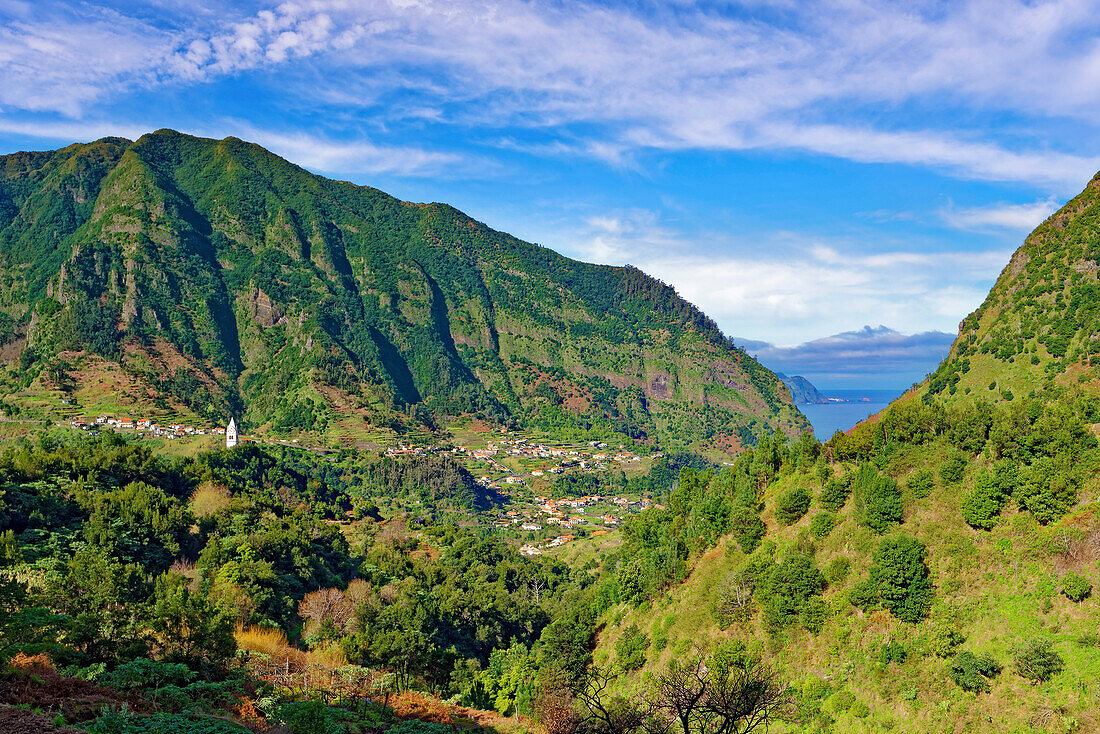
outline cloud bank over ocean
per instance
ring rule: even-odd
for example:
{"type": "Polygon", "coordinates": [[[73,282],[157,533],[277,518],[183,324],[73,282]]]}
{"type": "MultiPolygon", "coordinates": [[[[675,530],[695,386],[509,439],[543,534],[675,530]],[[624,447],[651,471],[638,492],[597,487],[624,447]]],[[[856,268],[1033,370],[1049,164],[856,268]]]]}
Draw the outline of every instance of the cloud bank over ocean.
{"type": "Polygon", "coordinates": [[[861,330],[844,332],[794,346],[777,346],[761,341],[733,339],[772,370],[806,377],[820,389],[859,388],[903,389],[933,370],[946,355],[955,336],[942,332],[934,331],[907,335],[881,325],[873,328],[867,325],[861,330]]]}

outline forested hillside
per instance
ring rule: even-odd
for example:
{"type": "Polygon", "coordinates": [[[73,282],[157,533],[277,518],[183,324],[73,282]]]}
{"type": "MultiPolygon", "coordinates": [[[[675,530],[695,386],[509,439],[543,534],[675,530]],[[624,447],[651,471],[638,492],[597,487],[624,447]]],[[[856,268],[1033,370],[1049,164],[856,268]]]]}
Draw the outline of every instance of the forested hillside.
{"type": "Polygon", "coordinates": [[[950,401],[968,398],[1004,402],[1053,385],[1081,385],[1092,392],[1100,388],[1100,376],[1094,371],[1093,359],[1100,351],[1100,173],[1086,188],[1033,231],[1012,257],[982,305],[963,320],[948,357],[922,387],[922,392],[950,401]]]}
{"type": "MultiPolygon", "coordinates": [[[[0,723],[7,704],[25,703],[94,732],[239,732],[250,722],[261,732],[281,722],[297,734],[343,730],[363,731],[400,723],[395,714],[431,697],[409,699],[408,690],[460,696],[467,704],[511,714],[520,700],[529,709],[536,662],[527,652],[534,644],[568,646],[572,632],[547,632],[555,619],[573,615],[572,600],[593,582],[590,572],[521,556],[515,547],[491,535],[458,526],[465,514],[442,512],[473,506],[468,473],[440,458],[377,459],[355,455],[321,457],[310,452],[243,446],[173,462],[112,434],[95,438],[69,432],[7,446],[0,453],[0,671],[0,723]],[[412,492],[424,509],[416,516],[380,517],[373,500],[412,492]],[[310,681],[332,702],[336,695],[344,708],[330,708],[308,696],[310,681]],[[403,694],[394,704],[364,706],[360,696],[403,694]]],[[[433,734],[438,729],[406,725],[405,734],[433,734]]],[[[574,655],[587,656],[587,638],[574,655]]]]}
{"type": "MultiPolygon", "coordinates": [[[[6,210],[10,371],[22,388],[5,397],[5,409],[21,415],[43,381],[75,385],[65,394],[80,402],[102,363],[158,391],[176,379],[178,393],[275,413],[312,390],[328,411],[356,400],[399,421],[430,421],[453,410],[528,422],[576,438],[598,429],[672,446],[743,448],[733,462],[672,451],[628,476],[624,464],[527,475],[559,503],[596,494],[639,493],[638,510],[588,546],[572,533],[520,552],[520,512],[482,514],[502,498],[459,462],[464,451],[329,452],[253,443],[176,459],[155,453],[146,437],[37,428],[0,448],[0,716],[102,734],[262,731],[437,734],[480,723],[500,731],[557,734],[722,734],[845,731],[1086,732],[1100,730],[1100,404],[1089,348],[1093,270],[1083,259],[1100,241],[1090,219],[1097,183],[1029,238],[936,374],[874,418],[821,444],[810,434],[769,430],[761,415],[796,418],[777,379],[730,346],[704,317],[638,271],[581,265],[490,231],[445,208],[406,205],[367,189],[316,179],[284,163],[286,179],[268,173],[253,211],[269,211],[298,181],[345,218],[326,231],[300,202],[280,232],[322,232],[295,240],[296,258],[219,191],[224,175],[250,181],[270,155],[234,140],[213,143],[162,132],[133,144],[104,140],[92,147],[105,169],[98,192],[65,189],[103,213],[47,219],[30,192],[6,210]],[[597,372],[630,353],[642,372],[661,359],[676,383],[597,372]],[[18,248],[41,242],[31,229],[73,246],[55,265],[18,248]],[[352,215],[333,202],[338,193],[413,221],[408,240],[393,215],[352,215]],[[754,395],[773,412],[739,412],[721,396],[754,395]],[[705,386],[737,373],[726,394],[705,386]],[[145,207],[107,205],[120,195],[145,207]],[[233,318],[212,316],[224,301],[233,318]],[[372,249],[385,236],[403,244],[372,249]]],[[[7,168],[42,172],[58,153],[13,157],[7,168]]]]}
{"type": "Polygon", "coordinates": [[[495,231],[445,205],[404,203],[377,190],[317,177],[257,146],[235,139],[207,140],[164,130],[130,141],[112,138],[50,152],[0,156],[0,358],[9,363],[7,409],[32,417],[55,417],[59,405],[74,405],[91,413],[138,408],[152,417],[189,416],[220,422],[230,412],[241,415],[247,431],[353,438],[368,429],[400,431],[464,413],[581,435],[610,436],[673,448],[735,452],[775,428],[795,435],[807,426],[780,380],[725,338],[712,321],[666,286],[635,269],[584,264],[495,231]]]}
{"type": "MultiPolygon", "coordinates": [[[[594,660],[617,679],[611,691],[645,710],[660,710],[665,685],[697,660],[704,666],[734,652],[778,672],[787,696],[771,712],[778,731],[1094,731],[1100,724],[1100,614],[1093,591],[1100,582],[1100,451],[1093,430],[1100,418],[1096,399],[1073,391],[1019,399],[1005,406],[962,404],[948,407],[911,400],[890,408],[882,419],[821,445],[808,441],[791,445],[765,443],[720,472],[684,469],[664,511],[650,511],[627,523],[621,555],[605,559],[606,576],[594,595],[594,609],[606,623],[594,660]]],[[[692,716],[710,716],[700,703],[692,716]]]]}
{"type": "MultiPolygon", "coordinates": [[[[780,731],[1100,731],[1100,612],[1094,591],[1100,582],[1100,381],[1090,361],[1096,352],[1100,237],[1099,178],[1028,237],[979,309],[965,320],[949,356],[934,374],[878,415],[825,443],[766,441],[722,471],[683,470],[663,510],[644,513],[627,524],[621,554],[606,559],[593,610],[606,623],[595,656],[597,679],[610,678],[599,699],[619,698],[634,716],[660,715],[675,707],[686,734],[725,724],[740,732],[755,716],[779,720],[780,731]],[[731,686],[742,693],[732,699],[753,704],[736,711],[729,706],[731,686]],[[747,695],[746,681],[769,695],[747,695]]],[[[585,711],[594,687],[578,695],[585,711]]]]}

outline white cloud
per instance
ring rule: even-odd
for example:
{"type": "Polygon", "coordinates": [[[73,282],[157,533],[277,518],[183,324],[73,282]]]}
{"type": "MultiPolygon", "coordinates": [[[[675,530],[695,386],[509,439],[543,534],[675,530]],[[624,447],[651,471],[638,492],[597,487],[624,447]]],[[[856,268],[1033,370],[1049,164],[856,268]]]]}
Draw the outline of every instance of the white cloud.
{"type": "Polygon", "coordinates": [[[846,332],[865,323],[869,316],[912,334],[932,330],[955,333],[959,319],[979,305],[1011,255],[1011,250],[924,252],[907,249],[879,249],[857,240],[814,238],[792,232],[775,232],[751,242],[727,233],[704,233],[692,236],[674,230],[652,211],[638,209],[587,217],[585,226],[574,232],[557,231],[548,240],[573,256],[613,264],[630,263],[676,287],[680,294],[715,319],[725,333],[783,344],[800,344],[826,333],[846,332]]]}
{"type": "Polygon", "coordinates": [[[1035,228],[1060,207],[1053,198],[1030,203],[1020,204],[1000,203],[982,207],[960,208],[949,206],[940,211],[940,215],[944,222],[955,229],[977,231],[1000,230],[1029,231],[1035,228]]]}
{"type": "Polygon", "coordinates": [[[383,174],[398,174],[406,176],[441,176],[469,163],[465,156],[447,152],[440,152],[411,147],[378,145],[365,140],[337,141],[306,133],[273,131],[241,123],[229,125],[232,134],[258,144],[305,168],[322,172],[349,172],[383,174]]]}
{"type": "Polygon", "coordinates": [[[105,137],[121,137],[133,140],[151,129],[147,126],[128,122],[94,121],[89,120],[33,121],[22,119],[11,119],[0,117],[0,133],[24,137],[71,142],[86,142],[105,137]]]}
{"type": "Polygon", "coordinates": [[[801,375],[818,384],[854,383],[864,385],[873,382],[901,387],[903,383],[917,380],[934,369],[946,355],[954,338],[953,334],[936,331],[907,335],[881,325],[875,328],[865,326],[857,331],[843,332],[789,347],[777,347],[769,343],[734,339],[769,368],[790,375],[801,375]]]}
{"type": "Polygon", "coordinates": [[[75,117],[113,93],[168,83],[192,83],[255,69],[282,70],[299,99],[333,99],[358,86],[372,87],[371,101],[388,90],[421,95],[420,109],[437,110],[448,104],[447,122],[493,128],[523,125],[555,130],[584,123],[589,140],[572,140],[566,148],[621,165],[638,149],[795,149],[858,161],[928,166],[967,178],[1036,183],[1064,193],[1079,187],[1100,165],[1088,147],[1053,149],[1043,135],[1043,119],[1068,119],[1093,131],[1100,113],[1100,19],[1095,0],[975,0],[946,4],[903,4],[866,0],[835,0],[761,8],[756,4],[699,3],[677,6],[512,0],[372,0],[296,0],[244,15],[231,6],[166,26],[91,5],[50,5],[0,21],[0,104],[22,110],[55,110],[75,117]],[[980,116],[1010,114],[1028,121],[1011,142],[988,136],[980,116]],[[313,63],[326,72],[293,78],[293,70],[313,63]],[[924,112],[935,112],[936,129],[912,124],[924,112]]]}
{"type": "Polygon", "coordinates": [[[685,250],[689,247],[681,235],[663,224],[659,213],[651,210],[636,208],[585,217],[583,228],[573,243],[573,252],[586,261],[608,264],[621,264],[634,259],[643,258],[685,250]]]}
{"type": "Polygon", "coordinates": [[[913,253],[893,253],[891,257],[853,256],[842,262],[824,262],[808,258],[802,262],[785,257],[689,257],[640,260],[636,264],[644,270],[676,286],[683,296],[713,317],[726,332],[790,344],[799,343],[828,332],[842,331],[864,322],[870,314],[905,331],[956,330],[959,318],[979,305],[1010,252],[948,253],[929,258],[913,253]]]}

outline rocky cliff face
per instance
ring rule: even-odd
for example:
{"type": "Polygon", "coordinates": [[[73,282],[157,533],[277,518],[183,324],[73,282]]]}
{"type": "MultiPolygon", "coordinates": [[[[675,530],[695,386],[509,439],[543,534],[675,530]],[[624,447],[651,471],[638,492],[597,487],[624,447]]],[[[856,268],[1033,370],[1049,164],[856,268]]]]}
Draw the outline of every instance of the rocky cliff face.
{"type": "Polygon", "coordinates": [[[829,399],[823,394],[807,379],[799,375],[789,376],[779,373],[777,375],[781,380],[791,391],[793,400],[796,405],[801,404],[824,404],[829,402],[829,399]]]}

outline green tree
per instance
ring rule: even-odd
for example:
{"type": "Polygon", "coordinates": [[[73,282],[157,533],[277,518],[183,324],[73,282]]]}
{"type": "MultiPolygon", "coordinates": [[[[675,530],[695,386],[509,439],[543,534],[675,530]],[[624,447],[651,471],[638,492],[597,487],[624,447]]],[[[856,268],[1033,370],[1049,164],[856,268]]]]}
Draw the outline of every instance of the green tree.
{"type": "Polygon", "coordinates": [[[944,484],[949,486],[959,483],[963,477],[968,463],[965,454],[956,450],[952,450],[940,466],[939,474],[944,484]]]}
{"type": "Polygon", "coordinates": [[[1062,580],[1062,590],[1064,595],[1072,601],[1078,603],[1089,597],[1092,592],[1092,584],[1085,578],[1075,573],[1071,572],[1065,575],[1062,580]]]}
{"type": "Polygon", "coordinates": [[[730,531],[744,553],[750,554],[756,550],[766,533],[766,525],[754,509],[745,505],[738,504],[734,509],[730,519],[730,531]]]}
{"type": "Polygon", "coordinates": [[[836,516],[828,512],[819,512],[811,521],[809,530],[811,535],[819,540],[824,538],[832,531],[836,524],[836,516]]]}
{"type": "Polygon", "coordinates": [[[66,564],[63,572],[51,580],[46,592],[51,608],[64,616],[58,642],[66,647],[68,656],[75,656],[75,662],[85,665],[96,662],[116,663],[144,656],[148,653],[148,631],[144,623],[143,605],[148,596],[149,586],[143,570],[137,564],[122,564],[97,547],[86,547],[77,552],[66,564]]]}
{"type": "Polygon", "coordinates": [[[844,506],[850,493],[849,481],[847,478],[843,480],[839,479],[829,480],[824,486],[819,499],[819,503],[823,509],[833,512],[839,511],[844,506]]]}
{"type": "Polygon", "coordinates": [[[160,573],[167,570],[189,536],[189,529],[193,521],[188,511],[174,498],[168,496],[161,489],[137,480],[118,490],[90,492],[85,501],[90,515],[84,526],[84,535],[89,542],[108,551],[112,556],[138,563],[153,573],[160,573]]]}
{"type": "Polygon", "coordinates": [[[622,635],[616,644],[616,658],[620,667],[627,672],[640,668],[645,664],[646,652],[650,644],[649,636],[635,625],[631,624],[623,630],[622,635]]]}
{"type": "Polygon", "coordinates": [[[170,662],[183,663],[200,670],[216,671],[224,668],[236,651],[231,617],[214,606],[205,594],[191,591],[188,580],[178,574],[165,573],[156,580],[150,626],[155,634],[156,646],[161,657],[170,662]]]}
{"type": "Polygon", "coordinates": [[[1065,515],[1077,501],[1077,487],[1080,479],[1065,455],[1060,459],[1043,456],[1022,471],[1020,481],[1016,491],[1016,501],[1021,510],[1027,509],[1040,523],[1047,524],[1065,515]]]}
{"type": "Polygon", "coordinates": [[[1041,638],[1031,638],[1014,646],[1012,652],[1014,667],[1019,675],[1033,682],[1044,682],[1061,671],[1065,665],[1062,658],[1053,648],[1053,644],[1049,639],[1041,638]]]}
{"type": "Polygon", "coordinates": [[[932,472],[927,469],[922,469],[915,472],[909,479],[907,483],[907,487],[914,497],[920,499],[930,495],[934,485],[934,478],[932,472]]]}
{"type": "Polygon", "coordinates": [[[789,489],[782,493],[777,500],[775,511],[775,518],[784,525],[790,525],[798,521],[808,510],[811,503],[811,496],[808,488],[797,486],[789,489]]]}
{"type": "Polygon", "coordinates": [[[889,527],[902,521],[902,498],[896,482],[892,478],[882,475],[871,465],[864,465],[858,471],[853,480],[853,490],[856,512],[860,522],[880,534],[886,531],[889,527]]]}
{"type": "Polygon", "coordinates": [[[766,622],[775,627],[785,626],[798,617],[809,599],[822,593],[827,585],[824,576],[814,563],[811,556],[799,552],[789,556],[770,570],[766,583],[763,587],[763,600],[766,622]]]}
{"type": "Polygon", "coordinates": [[[541,637],[542,645],[540,664],[549,668],[555,668],[561,671],[571,683],[581,681],[590,660],[596,629],[595,619],[586,605],[579,605],[570,609],[564,614],[556,619],[544,629],[541,637]]]}
{"type": "Polygon", "coordinates": [[[61,619],[49,612],[46,608],[29,603],[26,584],[8,575],[8,570],[22,562],[21,550],[12,530],[0,532],[0,665],[20,652],[32,654],[53,648],[56,628],[61,619]]]}
{"type": "Polygon", "coordinates": [[[864,596],[860,599],[864,604],[876,598],[900,620],[912,623],[919,622],[926,614],[933,596],[933,589],[925,559],[926,546],[917,539],[903,535],[883,538],[873,555],[874,564],[871,569],[869,584],[858,588],[864,596]]]}

